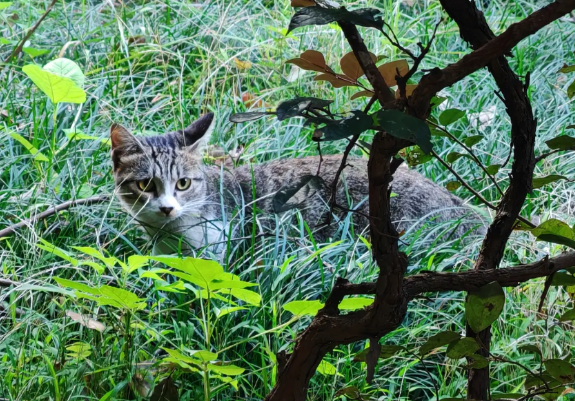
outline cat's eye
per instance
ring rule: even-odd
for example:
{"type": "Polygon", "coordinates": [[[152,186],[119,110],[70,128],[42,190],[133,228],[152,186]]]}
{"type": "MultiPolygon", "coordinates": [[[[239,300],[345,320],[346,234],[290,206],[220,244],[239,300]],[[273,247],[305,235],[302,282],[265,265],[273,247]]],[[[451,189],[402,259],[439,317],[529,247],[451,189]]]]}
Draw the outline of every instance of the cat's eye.
{"type": "Polygon", "coordinates": [[[150,192],[154,190],[155,189],[155,185],[153,181],[154,180],[148,179],[146,180],[138,180],[136,183],[139,190],[146,192],[150,192]]]}
{"type": "Polygon", "coordinates": [[[180,191],[182,191],[186,190],[190,187],[191,183],[191,180],[188,178],[182,178],[178,180],[176,184],[176,189],[180,191]]]}

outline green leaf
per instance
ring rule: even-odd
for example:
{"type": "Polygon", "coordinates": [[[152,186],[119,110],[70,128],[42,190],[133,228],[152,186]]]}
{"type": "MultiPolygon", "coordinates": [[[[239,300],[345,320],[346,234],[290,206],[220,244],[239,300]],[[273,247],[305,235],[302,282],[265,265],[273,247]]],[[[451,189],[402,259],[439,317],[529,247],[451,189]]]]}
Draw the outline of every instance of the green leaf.
{"type": "Polygon", "coordinates": [[[567,179],[567,177],[560,175],[550,174],[552,175],[544,176],[546,177],[541,177],[533,178],[532,183],[533,189],[536,189],[548,184],[561,180],[567,179]]]}
{"type": "Polygon", "coordinates": [[[469,292],[465,304],[465,312],[468,324],[475,333],[478,333],[492,324],[498,318],[502,311],[505,301],[505,295],[501,285],[495,281],[476,290],[469,292]]]}
{"type": "Polygon", "coordinates": [[[446,161],[450,163],[453,163],[459,159],[463,157],[467,157],[467,155],[465,154],[460,153],[456,152],[452,152],[448,154],[446,158],[446,161]]]}
{"type": "Polygon", "coordinates": [[[475,354],[475,353],[480,347],[474,338],[468,337],[464,337],[457,341],[455,341],[449,344],[446,355],[449,358],[454,359],[458,359],[470,356],[475,354]]]}
{"type": "Polygon", "coordinates": [[[24,47],[23,46],[22,51],[32,57],[35,57],[43,55],[49,52],[49,50],[43,49],[37,49],[29,47],[24,47]]]}
{"type": "Polygon", "coordinates": [[[493,164],[495,165],[491,165],[487,167],[486,166],[486,170],[488,174],[493,175],[497,174],[501,167],[501,165],[499,164],[493,164]]]}
{"type": "Polygon", "coordinates": [[[565,65],[557,72],[562,73],[566,73],[575,72],[575,65],[573,65],[569,66],[565,65]]]}
{"type": "Polygon", "coordinates": [[[228,314],[238,311],[243,310],[247,310],[247,308],[243,307],[226,307],[219,309],[216,313],[218,319],[228,314]]]}
{"type": "Polygon", "coordinates": [[[433,97],[430,102],[431,109],[438,107],[441,104],[447,100],[447,98],[446,97],[434,96],[433,97]]]}
{"type": "Polygon", "coordinates": [[[481,369],[486,367],[489,365],[489,361],[484,357],[478,354],[474,354],[469,357],[474,360],[473,361],[473,362],[467,365],[467,368],[477,369],[481,369]]]}
{"type": "Polygon", "coordinates": [[[96,140],[109,145],[110,143],[110,138],[101,138],[94,136],[85,134],[83,131],[76,129],[63,129],[64,132],[69,140],[96,140]]]}
{"type": "Polygon", "coordinates": [[[475,136],[470,136],[463,139],[463,141],[468,147],[472,147],[473,146],[483,139],[485,137],[482,135],[473,135],[475,136]]]}
{"type": "Polygon", "coordinates": [[[430,161],[433,157],[432,155],[424,153],[419,146],[415,146],[407,152],[406,156],[406,160],[409,166],[413,167],[430,161]]]}
{"type": "Polygon", "coordinates": [[[567,135],[563,135],[556,137],[545,142],[550,149],[567,150],[575,150],[575,138],[567,135]]]}
{"type": "Polygon", "coordinates": [[[146,305],[145,300],[141,299],[131,292],[120,288],[113,287],[106,285],[104,285],[99,288],[100,296],[97,301],[99,304],[113,306],[122,309],[130,309],[137,310],[144,309],[146,305]]]}
{"type": "Polygon", "coordinates": [[[263,112],[245,112],[243,113],[235,113],[230,115],[229,120],[230,122],[235,123],[241,123],[250,121],[257,120],[267,115],[272,115],[275,113],[263,112]]]}
{"type": "Polygon", "coordinates": [[[353,11],[349,11],[344,8],[325,8],[318,6],[313,6],[300,9],[295,13],[290,22],[288,29],[288,33],[299,27],[314,25],[325,25],[333,22],[346,21],[358,26],[371,27],[378,29],[382,29],[383,25],[379,10],[367,8],[353,11]]]}
{"type": "Polygon", "coordinates": [[[494,400],[516,399],[519,399],[523,397],[524,396],[523,394],[511,393],[493,393],[491,399],[494,400]]]}
{"type": "Polygon", "coordinates": [[[450,137],[445,132],[431,125],[429,125],[430,132],[432,136],[446,137],[450,137]]]}
{"type": "Polygon", "coordinates": [[[318,366],[317,368],[317,372],[323,375],[334,375],[337,373],[337,369],[335,366],[328,362],[324,360],[322,360],[318,366]]]}
{"type": "Polygon", "coordinates": [[[316,194],[323,187],[324,183],[323,179],[319,176],[311,175],[304,175],[294,182],[281,187],[279,191],[274,194],[272,201],[273,211],[278,214],[295,208],[299,208],[302,204],[316,194]]]}
{"type": "Polygon", "coordinates": [[[6,9],[6,8],[10,7],[13,3],[14,2],[0,2],[0,10],[6,9]]]}
{"type": "Polygon", "coordinates": [[[562,322],[575,320],[575,308],[564,313],[559,319],[562,322]]]}
{"type": "Polygon", "coordinates": [[[575,277],[572,275],[565,272],[557,272],[553,275],[551,283],[552,286],[574,286],[575,284],[575,277]]]}
{"type": "Polygon", "coordinates": [[[63,102],[68,103],[84,103],[86,100],[86,94],[83,89],[77,86],[70,78],[62,77],[42,69],[36,65],[25,65],[22,70],[50,99],[55,104],[63,102]]]}
{"type": "Polygon", "coordinates": [[[215,280],[210,283],[210,289],[214,291],[221,289],[234,289],[232,288],[240,289],[257,286],[257,284],[242,281],[238,279],[236,280],[215,280]]]}
{"type": "Polygon", "coordinates": [[[220,365],[208,364],[208,369],[211,371],[228,376],[236,376],[242,374],[245,370],[246,369],[233,365],[220,365]]]}
{"type": "Polygon", "coordinates": [[[69,255],[66,251],[42,239],[39,240],[43,243],[41,244],[36,244],[36,248],[37,247],[47,252],[54,254],[62,259],[67,261],[74,266],[78,266],[78,260],[69,255]]]}
{"type": "MultiPolygon", "coordinates": [[[[178,350],[169,349],[164,347],[160,347],[169,354],[172,362],[177,361],[182,362],[186,364],[192,364],[197,366],[201,366],[201,362],[200,361],[189,356],[183,354],[178,350]]],[[[164,358],[165,361],[168,358],[164,358]]]]}
{"type": "Polygon", "coordinates": [[[203,362],[208,362],[216,360],[218,358],[218,354],[208,351],[202,350],[200,351],[192,351],[192,356],[197,359],[198,359],[203,362]]]}
{"type": "Polygon", "coordinates": [[[324,307],[324,304],[318,300],[312,301],[293,301],[288,303],[283,306],[283,309],[297,316],[303,316],[307,315],[312,316],[316,315],[318,311],[324,307]]]}
{"type": "Polygon", "coordinates": [[[457,181],[451,181],[446,184],[446,189],[452,192],[456,190],[462,186],[461,182],[457,181]]]}
{"type": "Polygon", "coordinates": [[[168,266],[186,273],[186,275],[178,275],[173,272],[169,272],[202,288],[208,289],[211,282],[221,276],[224,271],[222,266],[215,261],[188,257],[184,258],[170,257],[161,256],[159,257],[150,257],[150,260],[158,261],[168,266]]]}
{"type": "Polygon", "coordinates": [[[149,257],[140,255],[131,255],[128,259],[128,268],[126,272],[128,274],[144,266],[148,263],[149,259],[149,257]]]}
{"type": "Polygon", "coordinates": [[[66,347],[66,349],[68,352],[67,357],[79,360],[83,360],[87,358],[87,357],[91,355],[91,348],[90,344],[83,342],[76,342],[71,345],[66,347]]]}
{"type": "Polygon", "coordinates": [[[322,109],[330,105],[334,100],[326,100],[318,98],[312,97],[299,97],[280,103],[277,108],[276,113],[277,119],[281,121],[289,118],[294,117],[300,116],[304,110],[315,109],[322,109]]]}
{"type": "Polygon", "coordinates": [[[540,396],[546,400],[554,400],[561,394],[565,387],[555,388],[562,383],[555,379],[548,373],[544,373],[540,376],[542,377],[536,376],[527,375],[524,385],[525,389],[529,390],[529,389],[537,387],[538,388],[543,388],[547,384],[552,390],[540,396]]]}
{"type": "Polygon", "coordinates": [[[537,354],[540,356],[542,356],[541,350],[535,345],[531,344],[528,344],[518,347],[518,350],[537,354]]]}
{"type": "Polygon", "coordinates": [[[371,128],[373,124],[373,121],[371,117],[361,111],[355,110],[350,112],[354,115],[344,119],[326,123],[324,127],[318,129],[314,135],[313,139],[317,141],[330,141],[343,139],[353,135],[359,134],[371,128]]]}
{"type": "Polygon", "coordinates": [[[547,372],[553,377],[558,380],[562,383],[571,383],[575,381],[575,367],[568,362],[560,359],[551,359],[543,362],[547,372]]]}
{"type": "Polygon", "coordinates": [[[338,306],[339,310],[354,310],[361,309],[373,303],[374,299],[370,298],[362,297],[357,297],[355,298],[347,298],[343,300],[338,306]]]}
{"type": "Polygon", "coordinates": [[[13,41],[11,41],[5,38],[0,38],[0,44],[3,45],[8,45],[13,43],[13,41]]]}
{"type": "Polygon", "coordinates": [[[531,233],[536,237],[538,241],[545,241],[568,246],[575,249],[575,233],[568,224],[556,219],[551,219],[544,222],[537,227],[531,230],[531,233]]]}
{"type": "Polygon", "coordinates": [[[467,114],[463,111],[455,108],[450,108],[452,109],[447,109],[443,111],[439,117],[439,120],[440,124],[446,126],[451,124],[457,121],[467,114]]]}
{"type": "Polygon", "coordinates": [[[461,338],[461,334],[451,331],[445,331],[434,335],[427,340],[427,342],[420,347],[419,352],[420,355],[425,355],[434,349],[447,345],[461,338]]]}
{"type": "Polygon", "coordinates": [[[241,300],[251,305],[256,306],[261,306],[261,295],[253,291],[239,288],[232,288],[230,289],[226,289],[218,291],[219,293],[224,294],[229,294],[236,298],[241,300]]]}
{"type": "Polygon", "coordinates": [[[99,260],[103,262],[106,266],[111,267],[113,267],[116,263],[116,258],[114,257],[106,257],[98,250],[94,248],[90,247],[79,247],[73,246],[72,248],[77,250],[87,255],[94,257],[99,260]]]}
{"type": "Polygon", "coordinates": [[[58,76],[67,78],[71,80],[75,83],[78,88],[83,88],[85,81],[85,77],[80,67],[73,61],[66,58],[59,58],[50,62],[43,67],[44,70],[49,72],[58,76]]]}
{"type": "Polygon", "coordinates": [[[73,289],[82,292],[94,295],[95,296],[100,296],[99,290],[91,287],[85,284],[62,278],[54,277],[54,279],[57,283],[63,287],[73,289]]]}
{"type": "Polygon", "coordinates": [[[12,133],[9,133],[10,136],[21,144],[33,155],[35,160],[47,162],[50,160],[36,148],[27,140],[20,135],[15,133],[10,132],[12,133]]]}
{"type": "Polygon", "coordinates": [[[573,98],[575,95],[575,79],[569,86],[567,89],[567,94],[569,98],[573,98]]]}
{"type": "Polygon", "coordinates": [[[432,145],[430,140],[431,136],[430,130],[428,126],[424,121],[417,118],[401,112],[397,110],[379,110],[375,115],[376,120],[380,127],[386,131],[389,134],[398,138],[405,139],[415,143],[427,154],[431,153],[432,145]]]}

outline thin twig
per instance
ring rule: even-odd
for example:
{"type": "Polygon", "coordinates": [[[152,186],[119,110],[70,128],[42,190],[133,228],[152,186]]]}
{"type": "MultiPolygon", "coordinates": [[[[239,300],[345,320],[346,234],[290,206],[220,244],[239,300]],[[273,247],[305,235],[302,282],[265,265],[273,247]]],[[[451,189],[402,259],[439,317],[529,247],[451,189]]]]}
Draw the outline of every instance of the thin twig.
{"type": "Polygon", "coordinates": [[[70,208],[71,207],[83,205],[90,205],[104,203],[110,201],[110,197],[103,195],[102,195],[89,198],[72,200],[65,202],[36,215],[29,219],[21,221],[4,229],[0,230],[0,238],[13,234],[18,229],[23,227],[30,226],[40,220],[42,220],[59,212],[70,208]]]}

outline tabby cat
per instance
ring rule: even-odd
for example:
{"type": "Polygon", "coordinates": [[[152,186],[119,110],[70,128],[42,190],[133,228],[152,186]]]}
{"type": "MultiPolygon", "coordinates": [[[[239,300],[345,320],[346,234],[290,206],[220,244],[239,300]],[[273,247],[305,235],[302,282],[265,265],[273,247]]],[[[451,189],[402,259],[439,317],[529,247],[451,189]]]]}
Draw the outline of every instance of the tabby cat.
{"type": "MultiPolygon", "coordinates": [[[[159,136],[134,136],[122,126],[115,124],[111,126],[112,160],[117,195],[123,206],[145,229],[155,241],[155,254],[168,254],[179,250],[187,253],[191,249],[209,245],[219,250],[229,236],[234,237],[240,221],[255,209],[259,211],[256,219],[260,232],[270,232],[287,213],[276,214],[278,207],[274,203],[274,195],[284,187],[296,182],[303,176],[317,174],[319,157],[310,157],[274,161],[259,165],[246,165],[233,169],[208,165],[203,162],[203,151],[214,128],[214,115],[209,112],[184,129],[159,136]]],[[[391,206],[392,219],[401,231],[419,220],[442,222],[459,221],[471,211],[460,199],[406,166],[400,166],[394,175],[392,190],[397,196],[392,197],[391,206]]],[[[323,225],[329,210],[327,203],[330,185],[340,164],[341,156],[324,156],[320,172],[322,180],[315,180],[316,185],[308,185],[290,198],[287,207],[296,207],[309,226],[318,228],[314,234],[315,240],[324,241],[336,234],[340,224],[335,216],[330,226],[323,225]]],[[[366,232],[368,225],[368,196],[367,160],[360,158],[350,158],[338,185],[337,204],[360,211],[352,215],[357,232],[366,232]]],[[[472,227],[462,222],[455,230],[455,235],[462,235],[472,227]]]]}

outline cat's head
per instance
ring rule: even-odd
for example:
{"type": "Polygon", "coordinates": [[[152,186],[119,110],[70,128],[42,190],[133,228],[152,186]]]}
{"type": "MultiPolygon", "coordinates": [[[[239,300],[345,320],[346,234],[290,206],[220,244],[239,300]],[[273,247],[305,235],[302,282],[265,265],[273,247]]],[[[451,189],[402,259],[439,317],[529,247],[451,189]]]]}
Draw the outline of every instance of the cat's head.
{"type": "Polygon", "coordinates": [[[111,137],[113,169],[117,195],[128,212],[138,220],[153,225],[163,225],[180,217],[184,214],[197,213],[206,196],[206,185],[201,152],[208,141],[214,126],[214,114],[210,113],[203,116],[184,129],[158,136],[134,136],[126,128],[114,123],[111,128],[111,137]]]}

